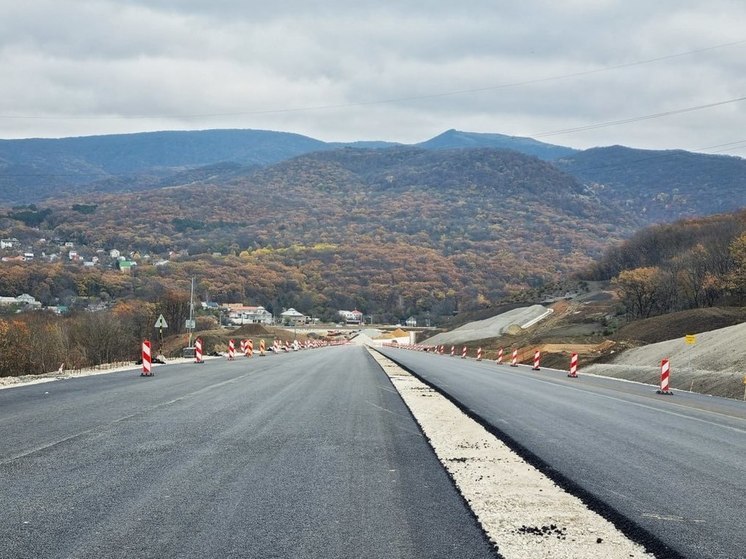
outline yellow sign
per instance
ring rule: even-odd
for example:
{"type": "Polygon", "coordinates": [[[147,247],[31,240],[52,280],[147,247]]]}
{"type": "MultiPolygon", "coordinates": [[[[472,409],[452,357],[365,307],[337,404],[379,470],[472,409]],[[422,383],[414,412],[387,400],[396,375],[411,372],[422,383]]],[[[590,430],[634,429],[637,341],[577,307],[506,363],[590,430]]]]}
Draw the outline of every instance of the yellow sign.
{"type": "Polygon", "coordinates": [[[743,382],[746,386],[746,376],[744,376],[743,378],[743,382]]]}
{"type": "Polygon", "coordinates": [[[696,335],[687,335],[686,334],[685,339],[686,344],[690,345],[694,345],[696,342],[696,335]]]}

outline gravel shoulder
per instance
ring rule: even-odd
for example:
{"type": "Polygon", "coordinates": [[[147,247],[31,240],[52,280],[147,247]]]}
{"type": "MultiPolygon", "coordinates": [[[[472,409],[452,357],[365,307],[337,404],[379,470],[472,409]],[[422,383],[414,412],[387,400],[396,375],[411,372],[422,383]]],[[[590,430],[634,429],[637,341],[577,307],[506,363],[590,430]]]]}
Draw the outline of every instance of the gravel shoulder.
{"type": "Polygon", "coordinates": [[[562,559],[629,558],[654,557],[624,535],[609,522],[589,509],[576,497],[569,494],[521,458],[445,398],[381,354],[371,350],[373,356],[386,373],[419,424],[441,462],[452,478],[501,556],[507,559],[533,559],[547,557],[562,559]]]}

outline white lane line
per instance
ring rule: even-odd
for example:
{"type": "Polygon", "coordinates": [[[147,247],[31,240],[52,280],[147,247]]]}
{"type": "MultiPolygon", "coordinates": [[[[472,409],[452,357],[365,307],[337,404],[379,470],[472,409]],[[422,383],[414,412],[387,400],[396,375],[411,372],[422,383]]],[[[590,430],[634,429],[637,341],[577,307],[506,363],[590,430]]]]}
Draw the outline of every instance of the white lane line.
{"type": "MultiPolygon", "coordinates": [[[[707,424],[713,426],[734,431],[739,433],[746,434],[746,430],[736,427],[726,425],[705,419],[699,418],[658,407],[645,404],[618,397],[600,393],[593,392],[594,396],[600,397],[662,413],[707,424]]],[[[746,422],[746,419],[743,419],[715,412],[711,412],[694,408],[698,412],[708,413],[733,420],[746,422]]],[[[567,389],[588,394],[589,390],[577,387],[565,385],[561,385],[567,389]]],[[[557,383],[533,377],[530,377],[540,383],[556,386],[557,383]]],[[[692,408],[679,405],[690,411],[692,408]]],[[[667,404],[678,405],[671,403],[667,402],[667,404]]]]}
{"type": "MultiPolygon", "coordinates": [[[[746,422],[746,418],[743,418],[723,413],[679,403],[670,400],[666,400],[666,404],[672,406],[713,415],[729,419],[733,419],[746,422]]],[[[625,379],[594,374],[585,373],[579,376],[596,377],[622,383],[626,383],[649,387],[654,391],[658,387],[656,385],[625,379]]],[[[565,387],[576,390],[580,388],[571,385],[569,380],[566,383],[565,379],[553,379],[553,381],[532,376],[530,378],[553,385],[565,387]]],[[[597,389],[603,389],[608,390],[612,388],[594,385],[584,385],[587,392],[592,392],[587,388],[590,386],[597,389]]],[[[505,371],[501,370],[501,372],[511,373],[519,377],[524,376],[521,372],[515,371],[505,371]]],[[[559,373],[567,373],[567,371],[549,368],[542,369],[559,373]]],[[[698,394],[677,389],[676,392],[682,392],[686,394],[698,394]]],[[[640,397],[645,397],[639,394],[628,393],[629,396],[640,397]]],[[[528,367],[528,365],[519,365],[522,367],[528,367]]]]}
{"type": "Polygon", "coordinates": [[[200,389],[182,396],[137,412],[119,418],[104,424],[96,426],[45,444],[28,450],[16,455],[11,456],[0,461],[0,465],[6,465],[18,460],[65,443],[70,441],[90,434],[96,431],[102,431],[123,422],[133,418],[173,404],[221,386],[235,382],[248,376],[249,373],[206,387],[200,389]]]}
{"type": "Polygon", "coordinates": [[[640,516],[647,518],[650,518],[658,520],[668,521],[672,522],[689,523],[706,523],[705,520],[692,519],[688,519],[683,517],[667,515],[663,515],[651,513],[644,513],[640,516]]]}
{"type": "MultiPolygon", "coordinates": [[[[370,405],[375,408],[388,413],[400,419],[411,419],[408,417],[402,416],[402,415],[382,407],[378,405],[366,400],[366,403],[370,405]]],[[[399,426],[396,427],[401,430],[409,433],[414,434],[420,437],[425,437],[421,432],[415,431],[399,426]]]]}

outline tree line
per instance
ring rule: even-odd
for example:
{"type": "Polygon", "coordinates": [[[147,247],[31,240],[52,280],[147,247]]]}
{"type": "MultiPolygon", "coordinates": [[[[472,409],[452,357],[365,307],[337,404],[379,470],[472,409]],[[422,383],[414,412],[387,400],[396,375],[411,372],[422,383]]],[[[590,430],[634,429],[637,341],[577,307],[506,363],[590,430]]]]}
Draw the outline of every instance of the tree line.
{"type": "MultiPolygon", "coordinates": [[[[159,300],[153,303],[132,300],[119,302],[108,310],[96,312],[79,311],[66,316],[58,316],[48,311],[28,312],[0,318],[0,376],[15,376],[53,372],[63,365],[66,370],[97,366],[122,361],[133,361],[139,358],[142,339],[157,339],[158,334],[153,327],[157,318],[162,313],[169,326],[167,334],[175,334],[183,331],[190,308],[189,292],[174,290],[164,293],[159,300]]],[[[217,320],[199,321],[198,326],[208,327],[216,324],[217,320]]]]}
{"type": "Polygon", "coordinates": [[[625,313],[633,317],[643,318],[676,311],[720,305],[743,305],[746,288],[746,209],[738,212],[697,219],[683,220],[674,223],[650,227],[640,231],[628,240],[609,249],[601,259],[583,274],[583,279],[598,280],[610,280],[618,287],[625,313]]]}

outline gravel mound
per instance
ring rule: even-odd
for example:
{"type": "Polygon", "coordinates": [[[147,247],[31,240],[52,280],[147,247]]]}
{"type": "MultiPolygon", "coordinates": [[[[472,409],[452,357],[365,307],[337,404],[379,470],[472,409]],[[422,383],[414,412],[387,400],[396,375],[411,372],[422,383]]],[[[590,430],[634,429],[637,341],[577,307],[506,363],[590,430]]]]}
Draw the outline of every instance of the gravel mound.
{"type": "Polygon", "coordinates": [[[583,372],[637,381],[655,385],[660,381],[660,361],[666,358],[670,360],[671,374],[670,379],[671,387],[682,390],[692,390],[703,393],[733,398],[742,398],[744,393],[743,377],[746,372],[746,346],[743,342],[746,337],[746,322],[736,325],[697,334],[695,345],[686,344],[684,338],[673,339],[629,350],[622,353],[607,364],[595,364],[586,368],[583,372]]]}
{"type": "Polygon", "coordinates": [[[501,335],[509,330],[516,331],[526,327],[534,321],[548,315],[552,311],[541,305],[532,305],[534,306],[517,308],[490,318],[466,324],[449,332],[440,333],[424,341],[424,345],[455,344],[496,337],[501,335]]]}

